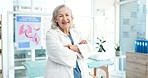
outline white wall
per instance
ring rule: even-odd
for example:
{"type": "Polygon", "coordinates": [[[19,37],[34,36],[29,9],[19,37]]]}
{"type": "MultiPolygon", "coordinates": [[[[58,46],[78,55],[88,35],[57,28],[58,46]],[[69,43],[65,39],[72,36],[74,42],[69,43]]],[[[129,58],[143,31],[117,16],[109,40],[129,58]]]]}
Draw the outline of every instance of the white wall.
{"type": "Polygon", "coordinates": [[[7,11],[12,11],[13,9],[13,0],[0,0],[0,14],[2,14],[2,42],[3,40],[2,47],[2,55],[3,59],[2,57],[3,65],[3,72],[2,70],[3,74],[3,78],[8,78],[8,66],[7,68],[8,64],[8,60],[7,62],[8,58],[8,43],[10,43],[6,41],[8,40],[7,37],[7,11]]]}
{"type": "Polygon", "coordinates": [[[95,4],[95,19],[96,17],[95,21],[96,27],[94,31],[95,31],[95,36],[98,37],[105,37],[103,38],[107,41],[103,44],[106,51],[106,52],[114,54],[116,54],[112,52],[116,52],[114,50],[115,43],[116,41],[115,39],[116,33],[115,29],[116,31],[115,27],[116,29],[116,20],[115,22],[116,18],[115,20],[116,17],[115,12],[116,14],[115,9],[115,0],[107,0],[109,1],[105,0],[106,1],[102,0],[94,0],[96,1],[95,4]],[[108,45],[109,44],[111,45],[108,45]]]}
{"type": "Polygon", "coordinates": [[[106,9],[111,7],[109,6],[113,6],[115,1],[116,0],[96,0],[95,4],[96,2],[96,7],[102,9],[106,9]]]}

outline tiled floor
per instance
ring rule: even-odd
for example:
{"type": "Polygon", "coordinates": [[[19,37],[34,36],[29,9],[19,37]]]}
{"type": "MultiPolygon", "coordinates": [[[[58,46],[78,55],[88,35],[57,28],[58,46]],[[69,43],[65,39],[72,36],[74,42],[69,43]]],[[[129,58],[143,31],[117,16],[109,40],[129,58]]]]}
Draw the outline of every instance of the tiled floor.
{"type": "MultiPolygon", "coordinates": [[[[126,78],[125,71],[121,74],[122,73],[117,73],[109,72],[109,78],[126,78]]],[[[103,77],[104,73],[99,73],[102,74],[102,77],[100,77],[98,74],[97,78],[107,78],[104,76],[103,77]]],[[[2,74],[0,72],[0,78],[2,78],[2,74]]],[[[90,78],[92,78],[91,76],[90,78]]],[[[25,78],[26,78],[26,77],[25,76],[25,78]]]]}
{"type": "Polygon", "coordinates": [[[124,76],[111,76],[108,78],[127,78],[124,76]]]}
{"type": "Polygon", "coordinates": [[[0,70],[0,78],[2,78],[2,70],[0,70]]]}
{"type": "MultiPolygon", "coordinates": [[[[109,78],[126,78],[126,77],[125,73],[126,75],[125,71],[122,71],[122,74],[121,71],[116,72],[118,71],[114,72],[116,71],[109,71],[109,78]]],[[[97,71],[97,78],[106,78],[106,75],[104,71],[97,71]]]]}
{"type": "Polygon", "coordinates": [[[115,72],[117,73],[113,72],[109,72],[110,75],[109,78],[126,78],[126,74],[124,70],[122,73],[120,72],[121,73],[117,72],[119,73],[115,72]]]}
{"type": "MultiPolygon", "coordinates": [[[[126,76],[124,75],[110,75],[109,78],[126,78],[126,76]]],[[[0,78],[2,78],[2,74],[0,74],[0,78]]],[[[102,78],[107,78],[105,77],[104,77],[102,78]]],[[[90,78],[92,78],[91,76],[90,78]]],[[[26,78],[26,77],[25,76],[25,78],[26,78]]],[[[98,78],[99,78],[99,77],[98,76],[98,78]]],[[[101,78],[101,77],[100,76],[100,78],[101,78]]]]}
{"type": "Polygon", "coordinates": [[[0,72],[0,78],[2,78],[2,74],[0,72]]]}
{"type": "Polygon", "coordinates": [[[122,73],[117,74],[113,74],[111,72],[109,78],[126,78],[125,71],[124,73],[120,74],[122,73]]]}

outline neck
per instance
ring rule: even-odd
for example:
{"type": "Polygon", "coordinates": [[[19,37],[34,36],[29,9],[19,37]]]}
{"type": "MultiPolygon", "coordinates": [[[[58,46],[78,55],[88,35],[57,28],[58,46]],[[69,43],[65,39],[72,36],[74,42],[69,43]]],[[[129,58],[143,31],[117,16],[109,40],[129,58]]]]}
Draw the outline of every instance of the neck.
{"type": "Polygon", "coordinates": [[[67,35],[69,35],[70,34],[69,29],[64,29],[60,28],[61,31],[67,35]]]}

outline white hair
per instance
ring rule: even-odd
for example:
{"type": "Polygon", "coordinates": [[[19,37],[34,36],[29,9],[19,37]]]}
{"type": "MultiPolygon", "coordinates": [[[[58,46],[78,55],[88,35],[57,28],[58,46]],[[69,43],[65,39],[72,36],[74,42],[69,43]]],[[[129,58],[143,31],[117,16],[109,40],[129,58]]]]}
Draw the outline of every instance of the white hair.
{"type": "MultiPolygon", "coordinates": [[[[54,29],[58,28],[59,26],[57,22],[55,20],[56,16],[57,18],[58,12],[59,10],[64,7],[68,9],[69,10],[71,14],[72,20],[73,22],[73,17],[72,10],[67,6],[63,4],[58,6],[54,9],[52,16],[51,23],[52,21],[51,26],[51,28],[54,29]]],[[[73,23],[72,21],[72,26],[71,24],[70,28],[75,28],[74,24],[73,23]]]]}

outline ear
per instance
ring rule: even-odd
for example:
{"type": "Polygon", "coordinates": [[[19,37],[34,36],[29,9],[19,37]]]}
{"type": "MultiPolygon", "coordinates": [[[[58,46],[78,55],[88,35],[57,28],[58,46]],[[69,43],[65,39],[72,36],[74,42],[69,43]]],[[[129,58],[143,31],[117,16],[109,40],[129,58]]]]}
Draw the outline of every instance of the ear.
{"type": "Polygon", "coordinates": [[[74,19],[71,15],[71,19],[73,20],[74,19]]]}
{"type": "Polygon", "coordinates": [[[53,20],[56,22],[58,22],[56,18],[53,20]]]}

